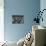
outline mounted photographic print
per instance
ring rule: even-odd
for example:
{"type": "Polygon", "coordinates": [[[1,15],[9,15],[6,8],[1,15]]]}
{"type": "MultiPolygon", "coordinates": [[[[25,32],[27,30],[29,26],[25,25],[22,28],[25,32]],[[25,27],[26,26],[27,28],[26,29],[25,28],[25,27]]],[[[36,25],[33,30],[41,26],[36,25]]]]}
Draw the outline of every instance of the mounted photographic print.
{"type": "Polygon", "coordinates": [[[12,15],[12,24],[23,24],[24,22],[24,15],[12,15]]]}

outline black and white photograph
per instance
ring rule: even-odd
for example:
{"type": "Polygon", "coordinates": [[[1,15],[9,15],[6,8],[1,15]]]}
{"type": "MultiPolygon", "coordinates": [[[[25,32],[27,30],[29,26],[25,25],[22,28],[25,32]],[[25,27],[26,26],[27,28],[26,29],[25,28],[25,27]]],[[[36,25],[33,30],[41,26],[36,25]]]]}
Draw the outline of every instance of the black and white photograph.
{"type": "Polygon", "coordinates": [[[24,22],[24,15],[13,15],[12,18],[12,24],[23,24],[24,22]]]}

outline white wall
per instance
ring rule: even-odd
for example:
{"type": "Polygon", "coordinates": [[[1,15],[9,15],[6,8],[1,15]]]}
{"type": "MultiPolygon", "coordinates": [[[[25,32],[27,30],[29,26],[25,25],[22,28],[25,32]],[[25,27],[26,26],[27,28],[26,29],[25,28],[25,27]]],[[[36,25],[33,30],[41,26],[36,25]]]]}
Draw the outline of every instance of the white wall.
{"type": "MultiPolygon", "coordinates": [[[[41,11],[44,9],[46,9],[46,0],[40,0],[40,7],[41,11]]],[[[43,18],[43,23],[41,20],[40,25],[46,26],[46,11],[44,11],[42,16],[43,18]]]]}
{"type": "Polygon", "coordinates": [[[0,0],[0,40],[1,42],[4,41],[4,0],[0,0]]]}

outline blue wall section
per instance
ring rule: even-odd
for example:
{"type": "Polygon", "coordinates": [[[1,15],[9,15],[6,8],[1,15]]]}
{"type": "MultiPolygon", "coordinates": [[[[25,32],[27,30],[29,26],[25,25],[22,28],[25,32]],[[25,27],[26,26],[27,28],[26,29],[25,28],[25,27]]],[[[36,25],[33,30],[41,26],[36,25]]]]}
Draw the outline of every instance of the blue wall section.
{"type": "Polygon", "coordinates": [[[38,9],[40,9],[40,1],[38,0],[5,0],[5,6],[4,9],[5,7],[4,12],[5,17],[4,15],[5,19],[5,24],[4,22],[5,26],[4,24],[5,28],[5,40],[12,41],[17,41],[21,38],[23,37],[31,30],[32,26],[32,21],[35,16],[36,16],[35,13],[37,10],[38,9]],[[12,24],[12,15],[24,15],[24,24],[12,24]]]}

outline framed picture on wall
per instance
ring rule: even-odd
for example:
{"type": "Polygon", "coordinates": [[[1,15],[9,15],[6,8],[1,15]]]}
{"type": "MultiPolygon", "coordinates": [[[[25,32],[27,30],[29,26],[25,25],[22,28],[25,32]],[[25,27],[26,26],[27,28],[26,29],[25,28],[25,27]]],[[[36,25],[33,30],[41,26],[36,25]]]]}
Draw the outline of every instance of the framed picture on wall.
{"type": "Polygon", "coordinates": [[[23,24],[24,22],[24,15],[12,15],[12,24],[23,24]]]}

